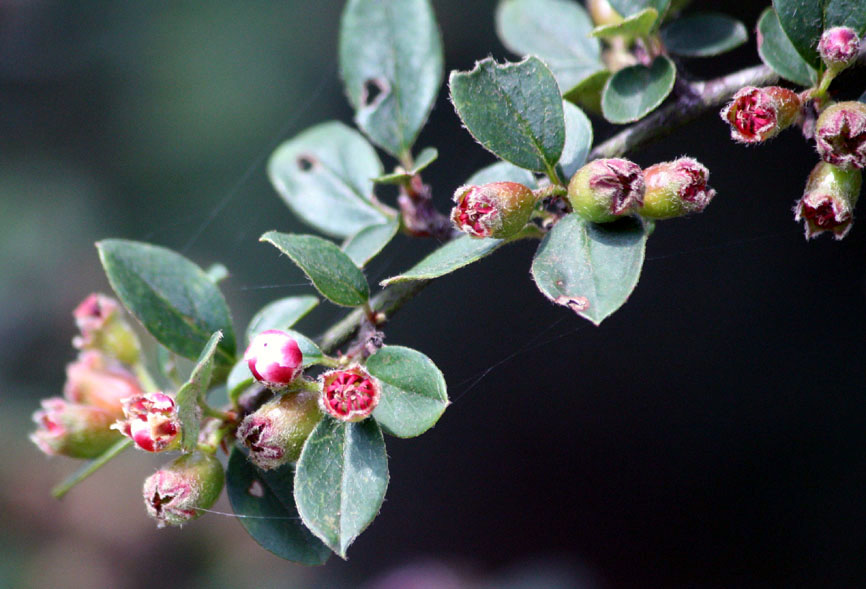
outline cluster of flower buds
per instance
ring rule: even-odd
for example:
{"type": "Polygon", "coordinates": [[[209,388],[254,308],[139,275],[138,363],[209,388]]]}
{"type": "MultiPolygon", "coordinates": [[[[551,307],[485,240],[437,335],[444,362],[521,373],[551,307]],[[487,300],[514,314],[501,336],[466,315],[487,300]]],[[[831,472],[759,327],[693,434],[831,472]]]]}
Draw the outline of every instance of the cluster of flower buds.
{"type": "Polygon", "coordinates": [[[451,213],[451,221],[457,229],[474,237],[506,239],[513,237],[523,229],[529,221],[536,201],[534,193],[526,186],[513,182],[496,182],[479,186],[471,185],[462,186],[455,191],[453,198],[455,205],[451,213]]]}

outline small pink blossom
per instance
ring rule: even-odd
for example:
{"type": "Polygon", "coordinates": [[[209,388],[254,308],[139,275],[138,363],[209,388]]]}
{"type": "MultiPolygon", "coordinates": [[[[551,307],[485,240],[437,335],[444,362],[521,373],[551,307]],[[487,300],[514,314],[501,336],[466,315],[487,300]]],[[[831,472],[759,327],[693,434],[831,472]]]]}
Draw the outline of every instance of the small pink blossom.
{"type": "Polygon", "coordinates": [[[251,373],[257,380],[270,387],[278,387],[286,385],[296,378],[302,370],[303,355],[295,339],[285,332],[278,330],[267,330],[254,337],[244,354],[244,359],[248,364],[251,373]]]}
{"type": "Polygon", "coordinates": [[[380,386],[378,382],[359,366],[329,371],[319,377],[322,384],[322,395],[320,399],[320,405],[323,411],[338,420],[349,422],[360,421],[370,416],[378,404],[380,396],[380,386]]]}
{"type": "Polygon", "coordinates": [[[160,452],[173,449],[179,445],[181,428],[177,406],[173,398],[161,392],[153,392],[134,396],[123,400],[123,411],[126,418],[119,421],[112,426],[126,436],[132,439],[137,448],[150,452],[160,452]]]}

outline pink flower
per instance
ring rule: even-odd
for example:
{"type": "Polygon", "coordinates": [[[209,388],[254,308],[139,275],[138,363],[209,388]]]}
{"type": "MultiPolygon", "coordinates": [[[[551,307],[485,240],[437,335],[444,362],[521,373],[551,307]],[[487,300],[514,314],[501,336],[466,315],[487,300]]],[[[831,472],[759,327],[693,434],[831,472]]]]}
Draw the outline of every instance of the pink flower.
{"type": "Polygon", "coordinates": [[[378,404],[380,396],[380,386],[378,382],[358,365],[344,369],[333,370],[323,374],[319,377],[322,384],[322,395],[320,399],[320,406],[324,412],[338,420],[349,422],[360,421],[369,417],[378,404]]]}
{"type": "Polygon", "coordinates": [[[479,186],[473,185],[462,186],[456,190],[452,200],[456,203],[451,212],[452,223],[457,229],[474,237],[485,238],[508,238],[520,231],[529,221],[536,198],[529,188],[521,184],[512,182],[495,182],[479,186]]]}
{"type": "Polygon", "coordinates": [[[67,380],[64,387],[64,396],[72,402],[99,407],[118,419],[123,416],[122,400],[143,393],[138,380],[119,363],[108,358],[98,350],[86,350],[80,354],[78,360],[66,366],[67,380]]]}
{"type": "Polygon", "coordinates": [[[716,191],[707,185],[709,174],[707,168],[692,158],[683,157],[671,162],[665,162],[653,165],[644,170],[646,182],[646,192],[642,208],[638,211],[641,215],[649,218],[664,219],[702,211],[715,196],[716,191]]]}
{"type": "Polygon", "coordinates": [[[40,409],[33,414],[33,421],[38,425],[37,430],[30,434],[30,439],[47,455],[61,455],[77,458],[93,458],[100,455],[119,439],[119,435],[110,429],[114,416],[99,408],[71,403],[64,399],[57,397],[42,400],[40,409]]]}
{"type": "Polygon", "coordinates": [[[838,70],[848,66],[856,59],[860,49],[860,39],[855,31],[848,27],[834,27],[824,31],[818,45],[818,50],[823,61],[830,67],[838,70]]]}
{"type": "Polygon", "coordinates": [[[303,355],[295,339],[285,332],[278,330],[267,330],[254,337],[244,354],[244,359],[248,364],[251,373],[257,380],[270,387],[280,387],[289,383],[299,375],[302,369],[303,355]]]}
{"type": "Polygon", "coordinates": [[[582,167],[571,179],[568,186],[568,198],[575,212],[588,221],[599,223],[609,222],[634,211],[642,205],[646,188],[644,174],[640,166],[628,160],[619,158],[593,160],[582,167]]]}
{"type": "Polygon", "coordinates": [[[748,86],[741,89],[733,96],[732,100],[721,112],[721,117],[731,125],[731,136],[734,140],[745,143],[755,143],[764,141],[773,137],[792,124],[800,117],[801,101],[799,95],[790,90],[779,87],[759,88],[748,86]]]}
{"type": "Polygon", "coordinates": [[[160,452],[177,448],[180,443],[181,424],[178,415],[177,405],[172,397],[161,392],[153,392],[134,396],[123,400],[123,411],[126,419],[118,421],[112,427],[131,439],[138,448],[149,452],[160,452]]]}
{"type": "Polygon", "coordinates": [[[842,168],[854,168],[861,169],[866,167],[866,104],[853,101],[848,101],[835,104],[827,108],[820,116],[817,121],[815,135],[817,150],[824,161],[842,168]]]}

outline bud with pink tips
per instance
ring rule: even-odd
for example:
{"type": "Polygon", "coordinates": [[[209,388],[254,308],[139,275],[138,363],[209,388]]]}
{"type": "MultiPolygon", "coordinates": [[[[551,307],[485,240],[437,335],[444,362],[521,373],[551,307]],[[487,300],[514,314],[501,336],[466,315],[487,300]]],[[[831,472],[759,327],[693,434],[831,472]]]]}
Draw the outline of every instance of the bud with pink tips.
{"type": "Polygon", "coordinates": [[[267,330],[255,336],[245,352],[244,358],[254,378],[271,388],[278,388],[287,385],[301,373],[302,369],[303,356],[296,340],[287,333],[279,330],[267,330]]]}
{"type": "Polygon", "coordinates": [[[161,528],[167,525],[181,525],[199,517],[216,502],[222,490],[224,479],[223,469],[218,459],[212,455],[201,452],[195,452],[181,456],[159,470],[145,480],[143,488],[143,496],[148,515],[157,521],[157,526],[161,528]]]}
{"type": "Polygon", "coordinates": [[[451,213],[451,221],[457,229],[474,237],[506,239],[515,235],[529,222],[536,199],[532,191],[524,185],[513,182],[495,182],[478,186],[474,185],[461,186],[455,192],[453,198],[455,205],[451,213]]]}
{"type": "Polygon", "coordinates": [[[318,393],[310,391],[302,391],[295,393],[289,393],[266,403],[243,420],[237,431],[237,439],[249,449],[248,457],[255,465],[264,470],[274,469],[284,464],[298,460],[304,443],[322,417],[318,404],[318,393]]]}
{"type": "Polygon", "coordinates": [[[803,197],[798,202],[795,207],[795,220],[804,222],[806,239],[810,239],[824,232],[832,232],[836,240],[844,238],[850,230],[853,220],[853,210],[859,196],[863,174],[857,169],[845,170],[820,161],[809,176],[803,197]]]}
{"type": "Polygon", "coordinates": [[[673,161],[656,164],[645,169],[646,191],[642,207],[637,212],[642,216],[654,219],[667,219],[703,211],[715,196],[716,191],[707,185],[709,174],[707,168],[692,158],[684,157],[673,161]]]}
{"type": "Polygon", "coordinates": [[[155,392],[138,395],[123,400],[124,419],[117,422],[112,427],[133,440],[136,447],[149,452],[160,452],[179,448],[181,440],[181,425],[175,400],[170,396],[161,392],[155,392]]]}
{"type": "Polygon", "coordinates": [[[635,211],[642,205],[646,187],[643,170],[636,164],[626,159],[612,158],[594,160],[583,166],[571,179],[568,186],[568,198],[575,212],[587,220],[598,223],[609,222],[635,211]]]}
{"type": "Polygon", "coordinates": [[[866,104],[854,101],[848,101],[835,104],[827,108],[818,118],[815,129],[816,148],[823,160],[838,167],[849,169],[866,167],[866,104]]]}
{"type": "Polygon", "coordinates": [[[319,378],[322,385],[322,392],[319,403],[322,411],[336,419],[347,422],[356,422],[368,418],[379,403],[381,391],[380,383],[359,366],[352,366],[347,368],[334,370],[322,374],[319,378]]]}
{"type": "Polygon", "coordinates": [[[62,455],[74,458],[85,459],[95,458],[104,452],[122,437],[110,428],[115,417],[99,408],[71,403],[64,399],[56,397],[41,400],[41,409],[33,413],[33,421],[38,425],[37,430],[30,434],[30,438],[46,455],[62,455]]]}
{"type": "Polygon", "coordinates": [[[731,127],[731,137],[736,141],[744,143],[756,143],[765,141],[775,136],[798,120],[803,102],[797,93],[781,87],[771,87],[759,88],[748,86],[739,90],[733,97],[731,101],[721,112],[721,116],[731,127]]]}
{"type": "Polygon", "coordinates": [[[822,59],[829,69],[836,72],[846,68],[855,61],[859,53],[861,40],[855,31],[848,27],[841,26],[831,28],[824,31],[818,45],[818,51],[822,59]]]}
{"type": "Polygon", "coordinates": [[[124,318],[118,302],[114,299],[98,293],[92,293],[77,306],[73,313],[80,335],[73,338],[73,345],[80,350],[99,350],[117,359],[123,363],[131,365],[136,364],[140,358],[140,347],[137,336],[124,318]]]}
{"type": "Polygon", "coordinates": [[[101,408],[116,418],[123,417],[122,399],[142,394],[142,390],[138,380],[120,363],[109,358],[97,350],[84,350],[76,361],[68,364],[66,369],[67,379],[64,388],[64,396],[72,402],[101,408]]]}

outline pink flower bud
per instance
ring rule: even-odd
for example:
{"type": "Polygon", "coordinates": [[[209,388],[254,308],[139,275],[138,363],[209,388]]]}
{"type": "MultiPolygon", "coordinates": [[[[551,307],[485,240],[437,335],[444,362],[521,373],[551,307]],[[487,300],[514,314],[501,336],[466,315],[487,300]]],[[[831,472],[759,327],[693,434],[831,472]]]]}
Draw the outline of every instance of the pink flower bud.
{"type": "Polygon", "coordinates": [[[182,455],[144,480],[143,495],[148,515],[157,520],[157,526],[161,528],[167,525],[181,525],[199,517],[216,502],[222,490],[224,479],[223,469],[219,461],[212,455],[199,452],[182,455]]]}
{"type": "Polygon", "coordinates": [[[571,179],[568,186],[568,198],[575,212],[587,220],[599,223],[610,222],[619,217],[633,212],[642,205],[646,188],[644,174],[638,165],[626,159],[613,158],[594,160],[583,166],[571,179]]]}
{"type": "Polygon", "coordinates": [[[132,439],[137,448],[150,452],[160,452],[179,448],[181,427],[176,403],[172,397],[161,392],[153,392],[134,396],[123,400],[123,411],[126,418],[119,421],[112,426],[126,436],[132,439]]]}
{"type": "Polygon", "coordinates": [[[73,345],[79,349],[94,349],[104,352],[126,364],[134,364],[140,360],[140,346],[136,335],[124,318],[117,301],[104,295],[95,293],[90,295],[76,307],[73,313],[80,335],[73,339],[73,345]]]}
{"type": "Polygon", "coordinates": [[[745,143],[755,143],[764,141],[773,137],[799,119],[802,102],[798,94],[790,90],[779,87],[771,87],[759,88],[748,86],[741,89],[733,96],[732,100],[721,112],[721,118],[731,125],[731,136],[734,140],[745,143]]]}
{"type": "Polygon", "coordinates": [[[301,373],[303,357],[302,353],[296,341],[288,334],[279,330],[267,330],[254,337],[244,355],[244,359],[248,364],[250,371],[255,378],[267,386],[274,388],[286,385],[296,378],[301,373]]]}
{"type": "Polygon", "coordinates": [[[809,176],[803,196],[795,206],[795,221],[804,221],[806,239],[810,239],[826,231],[832,231],[836,240],[844,238],[850,230],[853,220],[853,210],[860,193],[862,175],[859,169],[842,169],[820,161],[809,176]]]}
{"type": "Polygon", "coordinates": [[[64,388],[64,396],[72,402],[99,407],[116,418],[123,417],[122,399],[143,393],[138,380],[118,362],[111,360],[97,350],[88,350],[81,353],[77,361],[66,365],[67,379],[64,388]]]}
{"type": "Polygon", "coordinates": [[[860,49],[860,39],[855,31],[848,27],[834,27],[824,31],[818,45],[819,54],[826,65],[830,68],[838,71],[850,65],[856,59],[860,49]]]}
{"type": "Polygon", "coordinates": [[[656,219],[666,219],[703,211],[717,193],[707,185],[709,174],[707,168],[692,158],[683,157],[674,161],[656,164],[644,170],[646,190],[642,208],[638,210],[639,214],[645,217],[656,219]]]}
{"type": "Polygon", "coordinates": [[[512,182],[496,182],[479,186],[469,185],[459,187],[454,193],[453,200],[456,204],[451,213],[451,221],[457,229],[475,237],[505,239],[513,236],[521,230],[529,221],[535,201],[535,196],[529,188],[521,184],[512,182]]]}
{"type": "Polygon", "coordinates": [[[850,101],[835,104],[829,107],[821,114],[816,123],[815,136],[817,150],[824,161],[839,167],[848,169],[853,168],[861,169],[866,167],[866,104],[860,102],[850,101]]]}
{"type": "Polygon", "coordinates": [[[110,428],[114,419],[112,415],[98,408],[70,403],[64,399],[57,397],[41,400],[42,409],[33,413],[33,420],[39,428],[30,435],[30,439],[47,455],[60,455],[85,459],[98,457],[121,437],[110,428]]]}
{"type": "Polygon", "coordinates": [[[359,366],[353,366],[348,368],[329,371],[321,375],[319,379],[322,384],[322,394],[320,398],[320,407],[324,412],[338,420],[349,422],[356,422],[368,418],[378,404],[380,396],[380,386],[378,382],[359,366]]]}
{"type": "Polygon", "coordinates": [[[322,418],[318,405],[318,393],[301,391],[296,393],[290,393],[266,403],[256,411],[245,418],[237,429],[237,437],[249,450],[249,458],[255,465],[264,470],[273,469],[289,462],[295,462],[299,458],[304,442],[322,418]]]}

